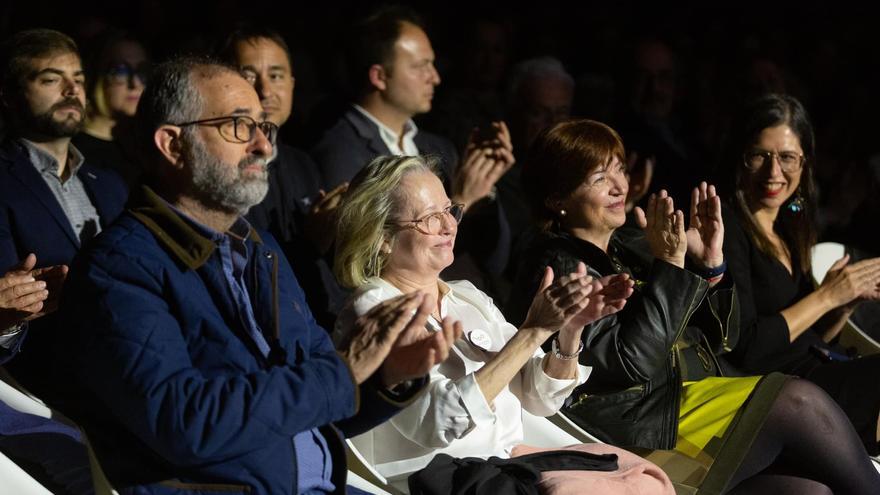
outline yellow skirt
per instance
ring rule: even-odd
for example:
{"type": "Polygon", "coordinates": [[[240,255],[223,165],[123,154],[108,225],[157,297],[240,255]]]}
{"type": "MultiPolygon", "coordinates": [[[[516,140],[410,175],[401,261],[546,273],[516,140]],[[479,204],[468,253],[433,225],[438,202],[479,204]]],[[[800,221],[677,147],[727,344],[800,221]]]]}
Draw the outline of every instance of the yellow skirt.
{"type": "Polygon", "coordinates": [[[749,398],[762,377],[761,376],[736,378],[712,377],[696,381],[683,383],[676,450],[691,457],[696,458],[707,451],[712,451],[712,445],[720,442],[737,414],[749,398]]]}

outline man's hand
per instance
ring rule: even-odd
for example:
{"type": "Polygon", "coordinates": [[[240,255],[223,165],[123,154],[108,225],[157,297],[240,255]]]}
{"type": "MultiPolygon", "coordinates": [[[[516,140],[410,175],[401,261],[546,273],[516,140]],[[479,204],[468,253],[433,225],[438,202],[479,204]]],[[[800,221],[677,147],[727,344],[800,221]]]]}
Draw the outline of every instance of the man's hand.
{"type": "Polygon", "coordinates": [[[686,232],[687,240],[687,252],[694,262],[703,268],[716,268],[724,262],[722,250],[724,235],[724,227],[722,218],[720,197],[716,193],[715,186],[702,182],[692,192],[690,219],[688,228],[686,232]]]}
{"type": "Polygon", "coordinates": [[[466,210],[474,204],[489,195],[497,182],[515,163],[510,135],[505,122],[492,122],[493,138],[480,140],[477,128],[473,132],[466,148],[463,161],[456,172],[453,184],[452,202],[465,204],[466,210]]]}
{"type": "Polygon", "coordinates": [[[668,196],[665,190],[661,190],[658,195],[652,194],[648,199],[647,212],[638,207],[635,208],[636,218],[639,225],[644,231],[651,251],[654,257],[663,260],[680,268],[684,268],[684,259],[687,248],[687,239],[684,226],[684,214],[679,210],[675,210],[672,198],[668,196]]]}
{"type": "Polygon", "coordinates": [[[34,254],[29,254],[20,264],[11,270],[0,279],[0,332],[24,321],[28,321],[40,317],[57,309],[61,288],[67,273],[67,266],[59,265],[38,269],[34,269],[36,258],[34,254]]]}
{"type": "Polygon", "coordinates": [[[335,217],[343,196],[349,186],[348,182],[343,182],[328,193],[321,189],[304,221],[304,235],[316,249],[322,255],[328,251],[333,242],[335,235],[335,217]]]}

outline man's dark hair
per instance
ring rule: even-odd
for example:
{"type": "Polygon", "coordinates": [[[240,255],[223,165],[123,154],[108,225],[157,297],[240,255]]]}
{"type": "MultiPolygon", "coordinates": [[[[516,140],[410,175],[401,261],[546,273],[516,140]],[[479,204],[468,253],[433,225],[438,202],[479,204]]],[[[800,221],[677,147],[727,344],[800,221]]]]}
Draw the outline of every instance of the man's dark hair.
{"type": "Polygon", "coordinates": [[[139,143],[144,147],[145,157],[155,157],[155,151],[152,145],[152,136],[156,129],[165,124],[176,124],[196,120],[200,117],[204,102],[196,86],[197,77],[214,77],[228,71],[238,75],[237,70],[213,58],[185,56],[168,60],[156,66],[149,84],[144,91],[138,104],[136,117],[139,143]]]}
{"type": "Polygon", "coordinates": [[[61,53],[72,53],[79,56],[78,47],[72,38],[58,31],[47,29],[31,29],[18,32],[0,45],[0,89],[0,99],[5,99],[17,93],[20,89],[22,84],[32,69],[30,64],[31,60],[61,53]]]}
{"type": "Polygon", "coordinates": [[[354,97],[360,97],[369,87],[369,68],[375,64],[380,64],[388,68],[393,60],[394,52],[394,45],[400,36],[404,23],[408,23],[424,29],[424,25],[417,13],[408,7],[397,5],[388,5],[375,10],[369,15],[357,22],[353,27],[352,34],[347,51],[347,62],[350,80],[353,85],[352,92],[354,97]]]}
{"type": "Polygon", "coordinates": [[[283,49],[286,55],[292,71],[293,66],[291,53],[288,45],[282,36],[276,31],[270,28],[262,26],[244,26],[236,29],[225,38],[218,46],[216,50],[216,54],[218,58],[231,65],[235,65],[235,48],[237,44],[245,42],[253,43],[260,39],[266,39],[273,42],[283,49]]]}

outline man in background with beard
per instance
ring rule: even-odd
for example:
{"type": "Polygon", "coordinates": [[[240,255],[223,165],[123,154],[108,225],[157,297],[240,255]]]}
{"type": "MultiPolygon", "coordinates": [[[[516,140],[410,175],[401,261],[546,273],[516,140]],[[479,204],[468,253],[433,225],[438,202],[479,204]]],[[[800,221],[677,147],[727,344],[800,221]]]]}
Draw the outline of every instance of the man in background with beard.
{"type": "Polygon", "coordinates": [[[76,44],[66,34],[46,29],[20,31],[4,42],[0,51],[0,103],[8,134],[0,146],[0,273],[38,271],[31,274],[46,283],[47,298],[38,312],[21,316],[26,321],[0,331],[0,344],[9,349],[16,349],[25,333],[29,335],[16,358],[6,366],[25,387],[38,394],[49,385],[45,378],[50,364],[39,358],[45,345],[52,340],[55,332],[63,330],[52,317],[36,318],[52,311],[56,306],[68,265],[82,246],[108,225],[121,211],[127,196],[126,186],[115,173],[91,166],[69,140],[82,128],[85,112],[84,74],[76,44]]]}
{"type": "MultiPolygon", "coordinates": [[[[8,134],[0,145],[0,272],[12,286],[3,286],[10,296],[33,296],[40,303],[21,307],[2,307],[4,328],[0,328],[0,362],[27,388],[39,395],[54,385],[48,378],[54,362],[44,358],[46,350],[58,334],[64,332],[66,323],[51,315],[58,302],[68,265],[81,246],[108,225],[121,211],[127,195],[123,181],[112,172],[91,167],[69,140],[82,128],[85,111],[84,74],[75,42],[62,33],[44,28],[18,32],[0,46],[0,105],[8,134]]],[[[88,462],[77,430],[50,420],[21,413],[0,402],[0,448],[17,462],[32,467],[27,470],[54,493],[84,493],[92,491],[88,462]]]]}

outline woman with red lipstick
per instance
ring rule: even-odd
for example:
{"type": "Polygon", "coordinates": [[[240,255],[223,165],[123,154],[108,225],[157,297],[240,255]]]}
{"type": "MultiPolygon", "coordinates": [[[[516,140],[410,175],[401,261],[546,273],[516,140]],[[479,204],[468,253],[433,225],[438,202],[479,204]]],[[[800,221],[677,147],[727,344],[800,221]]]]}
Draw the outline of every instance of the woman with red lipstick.
{"type": "Polygon", "coordinates": [[[543,232],[526,251],[514,290],[513,305],[534,295],[539,275],[546,265],[563,274],[582,262],[594,278],[625,273],[635,279],[635,292],[619,312],[588,324],[581,335],[585,347],[580,361],[594,370],[586,383],[578,387],[562,412],[606,442],[652,449],[675,449],[681,456],[659,453],[656,459],[676,459],[671,467],[681,482],[707,493],[829,493],[874,493],[880,481],[847,418],[834,401],[813,384],[776,373],[765,376],[738,376],[723,356],[738,345],[738,311],[736,286],[726,273],[722,245],[724,233],[720,201],[713,186],[702,183],[693,192],[688,222],[665,193],[650,197],[646,210],[635,210],[640,229],[624,227],[623,203],[628,191],[623,143],[615,131],[602,123],[585,119],[560,123],[542,133],[533,144],[523,169],[524,186],[535,215],[542,221],[543,232]],[[787,474],[773,474],[778,468],[787,474]]]}
{"type": "MultiPolygon", "coordinates": [[[[409,474],[426,466],[439,452],[455,457],[510,457],[523,449],[523,410],[540,417],[556,413],[574,388],[588,378],[589,369],[579,365],[580,335],[585,323],[619,310],[632,290],[626,276],[611,277],[600,283],[587,276],[583,264],[565,273],[545,270],[538,295],[528,303],[528,318],[519,329],[508,323],[489,297],[467,281],[442,281],[439,274],[453,262],[453,249],[463,208],[451,202],[432,165],[421,157],[385,156],[373,160],[353,180],[338,214],[336,268],[341,284],[357,289],[337,320],[335,341],[344,340],[355,319],[383,300],[405,293],[421,292],[433,311],[424,331],[434,336],[455,325],[464,332],[454,343],[447,360],[432,369],[427,391],[391,420],[373,430],[373,461],[380,473],[394,481],[404,481],[409,474]],[[544,354],[539,345],[552,337],[554,351],[544,354]]],[[[597,488],[584,481],[584,492],[672,494],[672,485],[662,471],[630,453],[612,446],[580,446],[589,451],[618,454],[620,471],[596,475],[597,488]],[[625,474],[632,464],[641,467],[625,474]]]]}
{"type": "Polygon", "coordinates": [[[848,414],[867,449],[873,456],[878,454],[880,403],[880,356],[850,360],[832,344],[857,303],[863,300],[880,298],[880,257],[850,264],[848,255],[837,261],[819,286],[814,288],[810,274],[810,251],[816,239],[814,219],[816,202],[813,178],[814,135],[807,113],[799,101],[790,96],[772,94],[761,97],[748,105],[732,127],[735,133],[729,140],[728,165],[725,169],[731,204],[725,212],[724,252],[740,295],[742,328],[740,344],[730,357],[743,370],[756,373],[780,371],[809,379],[827,391],[848,414]],[[837,352],[843,360],[831,359],[837,352]]]}

